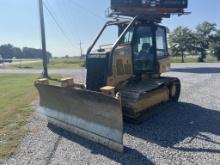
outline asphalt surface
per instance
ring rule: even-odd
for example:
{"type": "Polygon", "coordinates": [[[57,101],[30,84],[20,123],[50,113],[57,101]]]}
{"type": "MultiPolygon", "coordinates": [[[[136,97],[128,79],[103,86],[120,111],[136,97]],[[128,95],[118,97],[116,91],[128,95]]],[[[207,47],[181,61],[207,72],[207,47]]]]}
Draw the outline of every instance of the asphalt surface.
{"type": "Polygon", "coordinates": [[[18,65],[21,64],[19,65],[25,64],[29,64],[36,63],[42,60],[34,60],[22,59],[20,60],[14,60],[10,63],[0,63],[0,69],[7,67],[5,66],[14,65],[18,65]]]}
{"type": "Polygon", "coordinates": [[[220,63],[213,64],[188,64],[184,65],[180,64],[173,65],[173,70],[165,75],[174,76],[180,78],[182,82],[182,91],[179,103],[160,107],[165,111],[147,120],[142,125],[134,125],[125,123],[124,128],[124,139],[125,151],[123,155],[110,150],[102,146],[89,141],[47,124],[45,117],[41,116],[36,111],[28,125],[29,132],[24,138],[16,152],[5,164],[27,165],[31,164],[42,165],[51,164],[55,165],[60,164],[90,164],[94,165],[99,164],[122,164],[129,165],[142,164],[147,164],[151,165],[156,164],[160,165],[177,164],[198,164],[203,165],[216,164],[220,164],[220,82],[220,63]]]}
{"type": "MultiPolygon", "coordinates": [[[[64,77],[72,77],[76,78],[77,83],[78,82],[82,82],[81,83],[85,82],[86,72],[86,70],[82,68],[83,69],[59,69],[49,68],[48,70],[49,74],[55,74],[62,75],[64,77]]],[[[10,69],[6,67],[7,68],[1,68],[0,66],[0,74],[27,74],[25,75],[32,74],[37,74],[39,75],[43,73],[43,70],[41,69],[10,69]]]]}

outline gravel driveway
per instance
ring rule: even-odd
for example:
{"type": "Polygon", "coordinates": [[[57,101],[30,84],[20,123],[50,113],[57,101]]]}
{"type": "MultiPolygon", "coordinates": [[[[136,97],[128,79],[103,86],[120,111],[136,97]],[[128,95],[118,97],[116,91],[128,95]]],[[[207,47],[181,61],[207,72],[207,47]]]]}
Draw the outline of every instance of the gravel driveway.
{"type": "Polygon", "coordinates": [[[180,64],[173,65],[173,70],[165,75],[180,77],[182,84],[182,92],[179,104],[164,106],[166,107],[159,107],[167,110],[149,119],[141,125],[124,124],[124,140],[125,150],[124,154],[119,154],[89,141],[47,124],[46,119],[42,116],[35,112],[28,126],[29,132],[22,141],[16,152],[5,164],[13,164],[24,165],[37,164],[42,165],[51,164],[55,165],[62,164],[90,164],[94,165],[99,164],[123,164],[127,165],[144,164],[157,164],[161,165],[172,164],[200,164],[204,165],[211,164],[220,164],[220,64],[188,64],[184,65],[180,64]]]}

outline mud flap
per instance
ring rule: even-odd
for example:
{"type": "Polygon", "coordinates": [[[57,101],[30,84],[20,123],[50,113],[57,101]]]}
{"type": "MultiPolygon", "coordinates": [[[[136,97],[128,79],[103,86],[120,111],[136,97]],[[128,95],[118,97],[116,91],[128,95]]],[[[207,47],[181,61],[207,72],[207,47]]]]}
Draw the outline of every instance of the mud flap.
{"type": "Polygon", "coordinates": [[[74,133],[80,136],[98,143],[108,147],[119,152],[123,152],[123,123],[122,112],[120,104],[118,100],[100,93],[86,90],[75,89],[71,88],[66,88],[55,86],[39,84],[35,84],[39,92],[40,98],[40,104],[38,108],[39,111],[47,116],[50,123],[74,133]]]}

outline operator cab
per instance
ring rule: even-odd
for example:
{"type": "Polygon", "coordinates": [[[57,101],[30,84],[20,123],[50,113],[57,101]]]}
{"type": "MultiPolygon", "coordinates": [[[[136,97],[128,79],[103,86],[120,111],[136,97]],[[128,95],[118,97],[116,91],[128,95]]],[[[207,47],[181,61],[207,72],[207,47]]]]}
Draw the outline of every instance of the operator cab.
{"type": "Polygon", "coordinates": [[[86,64],[87,68],[87,88],[91,90],[99,91],[100,88],[107,85],[111,86],[115,86],[120,83],[133,77],[141,77],[143,74],[148,75],[152,75],[156,74],[161,73],[161,64],[159,63],[161,59],[168,59],[168,55],[166,33],[166,27],[160,26],[155,23],[149,22],[145,20],[137,18],[139,19],[135,19],[127,21],[121,21],[117,20],[114,22],[110,22],[105,25],[96,39],[88,51],[87,56],[86,64]],[[110,44],[98,46],[100,48],[94,47],[99,40],[105,30],[112,26],[116,26],[118,30],[118,35],[115,44],[110,44]]]}
{"type": "Polygon", "coordinates": [[[158,60],[160,60],[163,58],[167,58],[168,56],[167,42],[166,35],[166,27],[160,26],[156,24],[150,23],[144,23],[131,28],[125,35],[121,44],[125,43],[129,43],[132,49],[133,67],[133,72],[136,76],[137,75],[145,73],[157,73],[159,68],[158,60]]]}

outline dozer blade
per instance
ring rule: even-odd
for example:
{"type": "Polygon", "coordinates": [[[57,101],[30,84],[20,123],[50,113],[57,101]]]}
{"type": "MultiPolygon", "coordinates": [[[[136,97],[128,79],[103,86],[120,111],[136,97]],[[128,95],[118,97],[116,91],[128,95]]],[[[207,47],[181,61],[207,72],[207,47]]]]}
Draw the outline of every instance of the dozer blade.
{"type": "Polygon", "coordinates": [[[35,84],[39,92],[40,98],[40,105],[38,109],[41,113],[45,114],[48,118],[48,122],[74,133],[80,136],[93,141],[99,143],[119,152],[123,152],[123,122],[121,106],[119,101],[113,98],[100,93],[86,90],[76,89],[70,88],[66,88],[55,86],[39,84],[35,84]]]}

